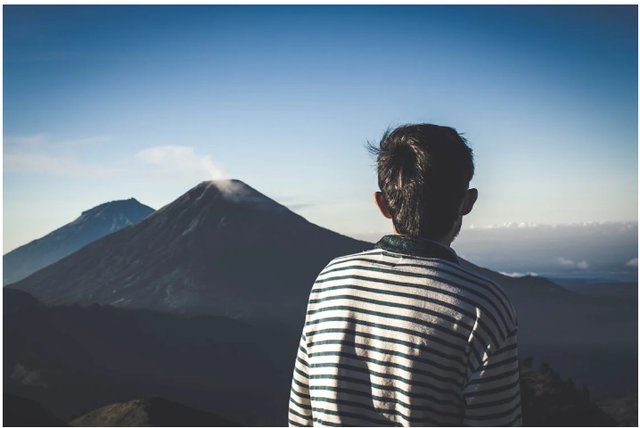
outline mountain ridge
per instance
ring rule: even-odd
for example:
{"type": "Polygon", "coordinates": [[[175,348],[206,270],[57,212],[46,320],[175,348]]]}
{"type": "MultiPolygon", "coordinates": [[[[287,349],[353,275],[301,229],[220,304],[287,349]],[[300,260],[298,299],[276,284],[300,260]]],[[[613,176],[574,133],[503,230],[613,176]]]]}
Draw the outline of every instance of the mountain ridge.
{"type": "Polygon", "coordinates": [[[333,258],[371,248],[371,244],[349,238],[314,224],[239,180],[202,182],[156,212],[133,226],[109,235],[88,245],[72,255],[53,264],[10,286],[28,291],[47,304],[109,304],[117,306],[153,309],[171,313],[220,315],[274,322],[286,328],[297,330],[304,316],[304,303],[308,297],[308,288],[322,268],[333,258]]]}
{"type": "Polygon", "coordinates": [[[88,244],[109,234],[136,223],[154,212],[152,208],[140,203],[134,198],[123,200],[117,200],[104,203],[82,212],[79,217],[42,237],[34,240],[11,251],[3,256],[3,286],[16,282],[49,265],[73,253],[88,244]]]}

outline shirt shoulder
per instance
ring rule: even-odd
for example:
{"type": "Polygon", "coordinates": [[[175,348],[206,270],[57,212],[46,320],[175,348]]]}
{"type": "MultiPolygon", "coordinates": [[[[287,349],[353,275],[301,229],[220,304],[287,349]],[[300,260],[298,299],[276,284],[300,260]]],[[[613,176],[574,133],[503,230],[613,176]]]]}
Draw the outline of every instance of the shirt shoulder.
{"type": "Polygon", "coordinates": [[[516,312],[508,296],[501,285],[493,280],[459,263],[439,258],[423,257],[392,252],[384,249],[376,248],[362,252],[338,257],[329,262],[319,275],[317,280],[318,286],[334,278],[360,274],[369,277],[380,277],[402,281],[405,277],[414,282],[416,277],[423,276],[433,281],[440,282],[450,291],[464,297],[469,301],[477,301],[489,314],[505,320],[503,325],[507,332],[514,330],[517,325],[516,312]]]}
{"type": "Polygon", "coordinates": [[[468,267],[469,266],[458,265],[457,269],[460,274],[465,276],[466,279],[470,281],[480,283],[486,285],[487,289],[492,291],[503,299],[507,305],[510,313],[515,318],[516,313],[510,299],[504,289],[503,286],[494,280],[468,267]]]}
{"type": "Polygon", "coordinates": [[[499,318],[504,321],[504,333],[508,335],[517,332],[517,313],[508,295],[499,283],[466,266],[460,265],[449,264],[448,268],[452,274],[460,278],[461,283],[468,284],[473,288],[479,298],[492,303],[484,308],[489,314],[499,318]]]}

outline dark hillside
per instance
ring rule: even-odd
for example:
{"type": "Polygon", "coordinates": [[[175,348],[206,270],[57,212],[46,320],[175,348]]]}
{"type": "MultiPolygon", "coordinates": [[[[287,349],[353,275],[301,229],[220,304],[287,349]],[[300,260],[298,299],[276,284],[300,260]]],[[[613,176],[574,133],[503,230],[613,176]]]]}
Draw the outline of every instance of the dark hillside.
{"type": "MultiPolygon", "coordinates": [[[[195,419],[182,423],[166,423],[173,426],[197,426],[204,416],[199,411],[212,413],[227,421],[236,421],[244,425],[281,426],[286,425],[286,413],[291,376],[296,347],[294,338],[287,338],[225,318],[205,316],[185,317],[149,311],[98,306],[82,307],[77,306],[48,308],[19,290],[4,289],[4,296],[4,390],[31,398],[55,412],[56,417],[65,420],[75,419],[73,424],[86,426],[107,425],[113,426],[162,425],[157,421],[160,402],[138,401],[122,404],[141,396],[161,396],[197,409],[195,419]],[[120,403],[112,407],[98,409],[113,403],[120,403]],[[87,414],[88,408],[99,410],[87,414]],[[84,415],[85,419],[76,419],[78,414],[84,415]]],[[[526,368],[532,361],[522,363],[522,399],[524,424],[528,426],[615,426],[619,423],[596,407],[588,391],[578,388],[567,378],[562,378],[545,364],[536,372],[526,368]]],[[[621,415],[626,421],[633,417],[633,408],[624,403],[608,402],[607,413],[621,415]]],[[[183,408],[176,408],[174,414],[182,414],[183,408]]],[[[218,423],[207,419],[212,426],[218,423]]]]}
{"type": "Polygon", "coordinates": [[[14,308],[4,313],[4,390],[33,399],[50,409],[61,419],[68,420],[73,416],[112,403],[132,400],[141,397],[159,396],[203,410],[240,423],[284,424],[291,372],[296,350],[295,341],[287,340],[267,330],[247,325],[227,318],[206,316],[185,317],[151,311],[93,305],[89,307],[72,306],[48,308],[42,305],[22,305],[13,298],[24,300],[23,292],[4,288],[4,306],[14,308]]]}
{"type": "Polygon", "coordinates": [[[202,427],[223,426],[237,426],[237,424],[213,414],[185,406],[162,398],[155,397],[150,399],[139,399],[124,403],[113,404],[97,409],[75,419],[71,422],[70,426],[98,426],[121,427],[163,426],[167,427],[176,426],[202,427]]]}
{"type": "Polygon", "coordinates": [[[521,369],[521,387],[523,422],[523,426],[619,426],[619,422],[601,410],[596,404],[591,401],[590,395],[587,389],[577,390],[571,379],[564,380],[545,363],[536,371],[521,369]]]}
{"type": "Polygon", "coordinates": [[[68,426],[68,425],[43,408],[37,402],[4,391],[3,396],[3,426],[8,427],[28,427],[41,426],[45,427],[56,426],[68,426]]]}
{"type": "Polygon", "coordinates": [[[598,406],[606,413],[615,419],[620,423],[620,426],[638,426],[638,393],[632,395],[623,397],[614,397],[598,402],[598,406]]]}

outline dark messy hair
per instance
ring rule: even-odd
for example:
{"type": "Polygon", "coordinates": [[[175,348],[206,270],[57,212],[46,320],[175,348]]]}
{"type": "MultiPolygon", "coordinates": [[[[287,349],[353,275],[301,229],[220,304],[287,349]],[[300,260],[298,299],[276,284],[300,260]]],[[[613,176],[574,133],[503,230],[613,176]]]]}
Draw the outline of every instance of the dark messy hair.
{"type": "Polygon", "coordinates": [[[368,142],[368,149],[377,159],[378,184],[389,209],[395,229],[401,234],[439,240],[451,232],[459,216],[459,208],[474,172],[473,154],[465,139],[453,128],[428,124],[410,124],[401,126],[393,130],[389,129],[383,134],[378,148],[368,142]]]}

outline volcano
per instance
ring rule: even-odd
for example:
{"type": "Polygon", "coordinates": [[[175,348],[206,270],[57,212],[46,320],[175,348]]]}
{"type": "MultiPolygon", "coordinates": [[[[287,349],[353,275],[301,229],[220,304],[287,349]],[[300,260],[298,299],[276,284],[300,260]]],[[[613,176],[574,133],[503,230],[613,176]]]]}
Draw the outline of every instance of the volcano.
{"type": "Polygon", "coordinates": [[[15,282],[73,253],[88,244],[109,234],[136,223],[155,211],[132,197],[131,199],[114,201],[105,203],[83,212],[76,220],[59,228],[43,237],[35,240],[12,251],[3,256],[3,286],[15,282]]]}
{"type": "Polygon", "coordinates": [[[72,255],[55,263],[16,283],[10,287],[29,292],[48,305],[87,304],[94,303],[124,307],[149,309],[189,315],[210,314],[276,325],[298,331],[301,326],[309,291],[317,275],[328,262],[335,257],[372,248],[372,244],[346,237],[313,224],[239,180],[202,182],[173,202],[136,224],[91,243],[72,255]]]}

